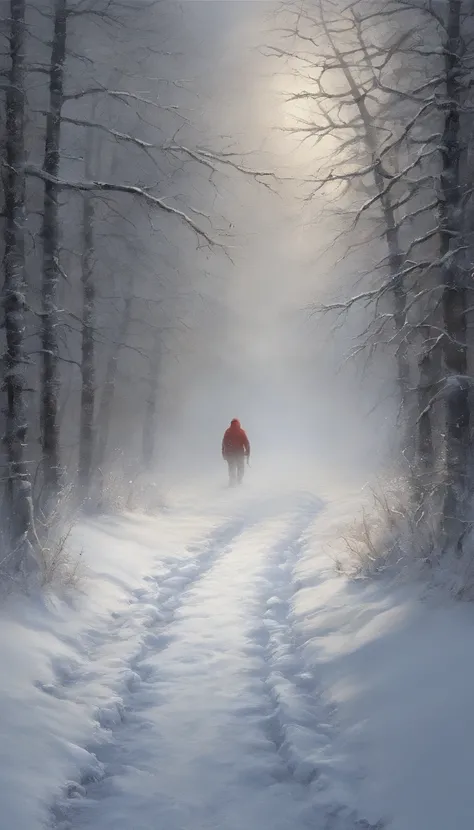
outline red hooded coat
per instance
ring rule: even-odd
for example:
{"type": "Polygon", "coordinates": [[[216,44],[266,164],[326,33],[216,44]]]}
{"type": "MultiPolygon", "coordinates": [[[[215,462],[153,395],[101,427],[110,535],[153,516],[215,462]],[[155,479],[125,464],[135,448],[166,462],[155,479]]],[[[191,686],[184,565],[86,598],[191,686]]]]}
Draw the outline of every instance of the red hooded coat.
{"type": "Polygon", "coordinates": [[[250,456],[250,446],[248,438],[238,419],[233,419],[230,426],[225,432],[222,443],[222,454],[225,459],[228,456],[242,455],[250,456]]]}

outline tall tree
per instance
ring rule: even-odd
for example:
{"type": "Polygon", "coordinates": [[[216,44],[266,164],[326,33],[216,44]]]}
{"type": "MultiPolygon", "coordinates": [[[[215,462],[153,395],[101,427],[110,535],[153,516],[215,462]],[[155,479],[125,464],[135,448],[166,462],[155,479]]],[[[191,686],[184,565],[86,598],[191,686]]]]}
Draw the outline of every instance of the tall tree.
{"type": "Polygon", "coordinates": [[[79,454],[79,485],[83,491],[87,491],[91,481],[92,468],[95,439],[95,339],[96,330],[95,309],[94,256],[94,206],[92,197],[88,194],[83,194],[83,212],[82,221],[83,245],[81,258],[82,288],[83,295],[82,306],[81,337],[81,396],[79,454]]]}
{"type": "Polygon", "coordinates": [[[446,441],[447,447],[447,489],[444,507],[444,518],[450,535],[455,534],[457,544],[462,537],[464,530],[462,520],[466,519],[465,508],[468,489],[468,476],[470,457],[470,405],[467,372],[466,316],[467,308],[467,293],[466,276],[461,266],[460,257],[462,249],[462,184],[460,178],[462,148],[461,127],[461,111],[463,92],[463,57],[465,45],[461,30],[462,10],[463,3],[459,0],[449,0],[446,18],[445,41],[443,45],[445,81],[445,99],[443,103],[444,125],[440,146],[441,159],[440,188],[438,203],[440,230],[440,260],[444,288],[442,302],[445,331],[443,341],[444,359],[448,376],[446,393],[447,407],[446,441]]]}
{"type": "Polygon", "coordinates": [[[59,374],[59,360],[58,331],[60,323],[58,304],[58,293],[60,246],[59,188],[58,181],[60,164],[61,114],[64,98],[64,67],[66,56],[67,24],[67,0],[55,0],[53,33],[49,74],[49,105],[46,118],[45,148],[43,170],[45,174],[42,238],[43,244],[42,319],[41,331],[42,345],[41,421],[44,479],[47,492],[58,493],[60,478],[60,462],[58,404],[60,379],[59,374]]]}
{"type": "Polygon", "coordinates": [[[28,424],[25,384],[26,357],[25,352],[25,223],[26,219],[25,146],[25,80],[26,76],[25,61],[26,43],[25,0],[11,0],[10,11],[9,57],[10,64],[6,95],[5,161],[3,182],[5,203],[3,308],[6,343],[3,380],[7,402],[5,440],[7,464],[7,508],[16,568],[21,568],[29,558],[34,530],[32,511],[31,484],[26,455],[28,424]]]}
{"type": "Polygon", "coordinates": [[[163,344],[161,330],[157,326],[153,333],[153,341],[148,363],[147,394],[145,403],[144,418],[142,437],[142,458],[145,469],[149,469],[153,467],[155,459],[156,438],[157,426],[156,420],[158,399],[160,362],[162,357],[163,344]]]}

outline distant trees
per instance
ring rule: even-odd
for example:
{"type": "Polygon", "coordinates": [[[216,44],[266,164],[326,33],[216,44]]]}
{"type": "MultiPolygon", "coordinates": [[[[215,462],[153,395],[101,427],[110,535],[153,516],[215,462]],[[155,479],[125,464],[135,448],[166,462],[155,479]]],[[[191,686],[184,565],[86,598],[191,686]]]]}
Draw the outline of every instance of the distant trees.
{"type": "MultiPolygon", "coordinates": [[[[156,4],[86,3],[81,0],[55,0],[51,7],[27,0],[11,0],[9,17],[3,24],[7,47],[3,60],[0,106],[6,114],[1,154],[3,193],[0,217],[2,225],[3,317],[4,355],[1,369],[4,406],[3,502],[16,568],[24,568],[40,542],[35,529],[34,503],[44,516],[53,509],[64,483],[77,481],[81,499],[87,499],[103,476],[128,430],[125,452],[136,467],[153,457],[160,375],[160,356],[166,348],[166,332],[179,322],[179,293],[188,275],[177,275],[177,264],[165,265],[184,242],[192,250],[197,241],[209,249],[217,245],[206,210],[188,207],[186,181],[177,190],[172,183],[182,167],[183,152],[176,139],[177,129],[187,121],[180,108],[180,80],[173,75],[169,50],[159,53],[160,36],[168,40],[173,31],[173,8],[156,4]]],[[[195,167],[211,164],[202,151],[189,148],[195,167]]]]}

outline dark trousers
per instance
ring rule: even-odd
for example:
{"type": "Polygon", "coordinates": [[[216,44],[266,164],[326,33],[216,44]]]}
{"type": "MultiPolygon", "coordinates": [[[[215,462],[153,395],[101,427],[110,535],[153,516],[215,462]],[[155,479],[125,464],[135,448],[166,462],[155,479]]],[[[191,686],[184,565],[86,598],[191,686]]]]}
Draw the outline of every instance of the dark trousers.
{"type": "Polygon", "coordinates": [[[229,478],[229,485],[241,484],[243,478],[245,469],[245,457],[242,453],[225,456],[228,464],[229,478]]]}

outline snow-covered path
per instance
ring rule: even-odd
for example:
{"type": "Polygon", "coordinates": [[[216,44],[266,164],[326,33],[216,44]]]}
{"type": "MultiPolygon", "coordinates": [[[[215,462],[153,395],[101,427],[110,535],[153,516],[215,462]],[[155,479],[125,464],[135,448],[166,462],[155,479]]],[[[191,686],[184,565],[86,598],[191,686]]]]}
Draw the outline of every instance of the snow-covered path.
{"type": "MultiPolygon", "coordinates": [[[[294,570],[305,534],[320,510],[321,501],[305,493],[275,498],[226,500],[220,515],[208,514],[206,531],[198,538],[188,538],[185,552],[177,546],[164,559],[162,549],[156,557],[154,573],[147,575],[123,609],[89,635],[89,673],[77,680],[75,694],[102,672],[115,672],[119,697],[100,708],[98,736],[87,749],[93,762],[86,766],[79,786],[71,785],[53,809],[55,825],[80,830],[212,830],[290,830],[368,827],[328,795],[321,772],[331,760],[331,723],[318,695],[317,681],[306,668],[292,617],[292,598],[295,591],[294,570]]],[[[184,514],[170,517],[170,524],[185,533],[196,533],[191,520],[189,530],[183,529],[184,514]]],[[[122,544],[126,544],[126,527],[121,527],[122,544]]]]}
{"type": "Polygon", "coordinates": [[[0,610],[2,682],[0,686],[0,830],[382,830],[440,830],[473,826],[474,806],[471,772],[474,762],[474,669],[468,659],[474,640],[474,609],[432,592],[427,599],[420,584],[395,585],[385,581],[352,582],[337,574],[331,557],[341,535],[341,522],[354,515],[358,495],[321,502],[311,494],[246,485],[240,492],[177,493],[171,506],[155,518],[132,514],[86,522],[75,528],[75,544],[83,551],[89,577],[71,600],[11,597],[0,610]]]}

